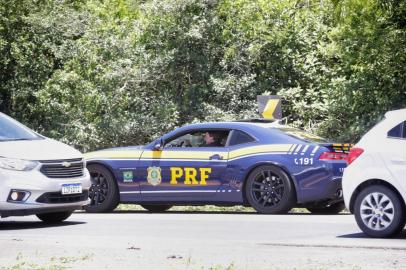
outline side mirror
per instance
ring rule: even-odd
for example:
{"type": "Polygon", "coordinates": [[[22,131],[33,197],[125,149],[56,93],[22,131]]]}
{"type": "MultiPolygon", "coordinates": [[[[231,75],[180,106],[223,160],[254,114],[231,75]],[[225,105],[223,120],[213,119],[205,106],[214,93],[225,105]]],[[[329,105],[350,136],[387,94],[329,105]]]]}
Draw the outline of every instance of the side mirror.
{"type": "Polygon", "coordinates": [[[161,140],[156,142],[154,146],[154,149],[152,150],[158,151],[162,151],[162,150],[164,143],[162,139],[161,140]]]}

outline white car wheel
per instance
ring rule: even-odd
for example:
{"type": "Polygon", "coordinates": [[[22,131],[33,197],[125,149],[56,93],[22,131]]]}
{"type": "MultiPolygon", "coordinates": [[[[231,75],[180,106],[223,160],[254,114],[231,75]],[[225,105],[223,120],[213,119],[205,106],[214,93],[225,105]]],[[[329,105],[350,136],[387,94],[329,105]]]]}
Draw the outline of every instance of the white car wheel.
{"type": "Polygon", "coordinates": [[[405,224],[405,212],[399,197],[398,195],[388,188],[384,186],[374,185],[365,189],[356,197],[354,213],[357,223],[363,232],[373,237],[387,237],[395,235],[402,230],[405,224]]]}
{"type": "Polygon", "coordinates": [[[364,223],[369,229],[376,230],[383,230],[388,228],[392,224],[395,214],[395,210],[392,201],[384,194],[379,192],[375,192],[369,194],[362,199],[360,212],[361,218],[364,223]]]}

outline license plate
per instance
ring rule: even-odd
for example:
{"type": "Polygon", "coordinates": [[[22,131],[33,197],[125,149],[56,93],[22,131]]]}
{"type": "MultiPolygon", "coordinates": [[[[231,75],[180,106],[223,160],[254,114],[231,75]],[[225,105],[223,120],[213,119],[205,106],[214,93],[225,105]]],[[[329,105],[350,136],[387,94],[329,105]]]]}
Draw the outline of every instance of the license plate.
{"type": "Polygon", "coordinates": [[[82,185],[80,184],[63,184],[62,187],[62,195],[73,194],[78,194],[82,193],[82,185]]]}

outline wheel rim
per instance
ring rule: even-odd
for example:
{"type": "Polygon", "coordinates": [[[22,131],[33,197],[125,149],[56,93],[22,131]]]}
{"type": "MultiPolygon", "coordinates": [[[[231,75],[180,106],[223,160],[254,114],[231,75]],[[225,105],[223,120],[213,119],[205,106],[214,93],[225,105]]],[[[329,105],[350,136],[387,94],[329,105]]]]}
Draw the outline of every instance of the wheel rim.
{"type": "Polygon", "coordinates": [[[92,206],[96,206],[100,205],[106,200],[108,192],[109,186],[106,178],[102,173],[98,172],[90,172],[91,178],[91,182],[92,184],[89,190],[89,197],[91,201],[90,204],[92,206]]]}
{"type": "Polygon", "coordinates": [[[252,184],[251,194],[253,198],[258,205],[262,205],[262,207],[271,207],[276,205],[282,200],[285,188],[283,181],[278,175],[273,173],[269,170],[265,171],[265,170],[256,175],[252,184]]]}
{"type": "Polygon", "coordinates": [[[394,218],[395,212],[394,206],[392,202],[389,197],[382,193],[375,192],[369,194],[365,196],[361,203],[360,210],[360,216],[363,222],[368,228],[376,231],[380,231],[386,229],[391,225],[394,218]]]}

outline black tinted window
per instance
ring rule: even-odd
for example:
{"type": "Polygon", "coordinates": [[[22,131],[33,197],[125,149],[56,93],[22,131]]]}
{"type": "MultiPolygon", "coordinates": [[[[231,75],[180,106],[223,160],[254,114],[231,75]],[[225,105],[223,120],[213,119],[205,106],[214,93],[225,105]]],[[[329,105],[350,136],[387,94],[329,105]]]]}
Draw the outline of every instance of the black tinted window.
{"type": "Polygon", "coordinates": [[[249,135],[244,132],[236,130],[233,133],[232,137],[231,137],[229,145],[231,146],[240,144],[247,143],[255,141],[256,140],[249,135]]]}
{"type": "Polygon", "coordinates": [[[402,138],[405,138],[406,140],[406,122],[403,122],[403,129],[402,138]]]}
{"type": "Polygon", "coordinates": [[[402,123],[398,125],[391,129],[388,133],[388,137],[398,138],[402,138],[402,132],[404,127],[404,123],[402,123]]]}

